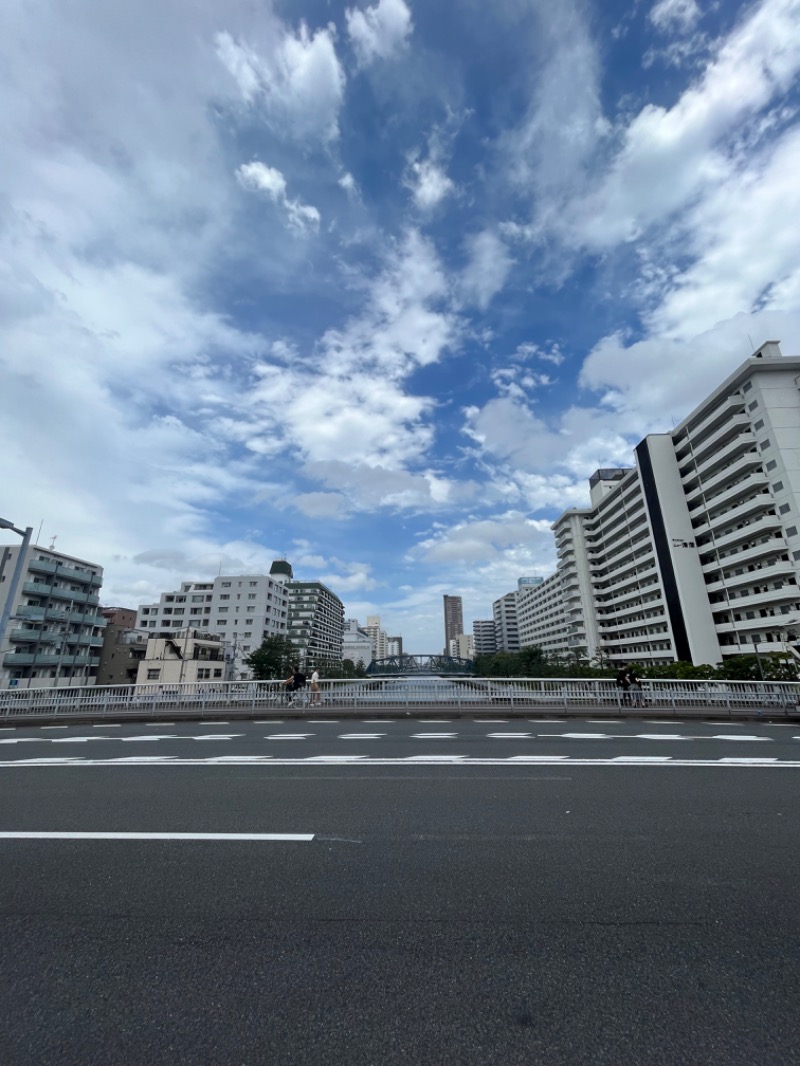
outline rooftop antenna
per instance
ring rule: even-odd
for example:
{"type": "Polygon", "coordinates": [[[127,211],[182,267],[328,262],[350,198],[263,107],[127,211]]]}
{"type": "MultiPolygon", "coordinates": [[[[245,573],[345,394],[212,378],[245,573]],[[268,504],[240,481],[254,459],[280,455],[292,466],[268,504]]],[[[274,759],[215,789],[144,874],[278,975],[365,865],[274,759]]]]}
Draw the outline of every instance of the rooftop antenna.
{"type": "Polygon", "coordinates": [[[750,346],[750,352],[752,353],[754,350],[754,346],[751,338],[749,334],[747,334],[748,339],[750,346]]]}
{"type": "Polygon", "coordinates": [[[37,543],[38,544],[41,534],[44,520],[42,518],[36,537],[36,539],[35,543],[37,543]]]}
{"type": "Polygon", "coordinates": [[[58,539],[58,535],[53,535],[48,550],[53,551],[55,546],[55,541],[58,539]]]}

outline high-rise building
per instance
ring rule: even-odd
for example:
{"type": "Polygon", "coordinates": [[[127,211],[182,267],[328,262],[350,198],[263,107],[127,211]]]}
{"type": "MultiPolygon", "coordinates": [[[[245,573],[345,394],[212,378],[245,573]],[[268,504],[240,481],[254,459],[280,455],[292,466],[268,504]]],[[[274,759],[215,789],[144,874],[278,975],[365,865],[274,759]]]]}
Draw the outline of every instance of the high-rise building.
{"type": "Polygon", "coordinates": [[[598,470],[590,481],[590,507],[566,510],[553,525],[558,553],[558,571],[539,588],[520,590],[519,614],[522,641],[548,650],[598,656],[612,662],[667,663],[680,660],[714,664],[729,656],[756,651],[792,651],[800,624],[800,357],[782,357],[778,342],[764,343],[670,433],[648,435],[636,448],[634,467],[598,470]]]}
{"type": "Polygon", "coordinates": [[[286,585],[289,595],[289,620],[288,635],[296,650],[299,665],[308,671],[316,666],[328,668],[332,665],[341,663],[343,651],[344,604],[322,581],[293,581],[286,585]]]}
{"type": "Polygon", "coordinates": [[[159,603],[139,606],[136,618],[136,628],[146,632],[149,637],[170,637],[176,632],[189,629],[222,637],[229,647],[233,660],[234,679],[249,679],[253,673],[243,662],[267,637],[287,634],[289,594],[284,581],[262,574],[245,575],[221,575],[210,582],[184,581],[178,590],[162,594],[159,603]]]}
{"type": "Polygon", "coordinates": [[[22,572],[10,607],[10,615],[0,650],[0,688],[76,687],[94,684],[106,622],[99,610],[99,592],[102,585],[103,569],[97,564],[34,545],[0,546],[0,617],[4,612],[18,559],[22,552],[22,572]]]}
{"type": "Polygon", "coordinates": [[[516,592],[510,592],[501,597],[493,603],[493,614],[495,631],[496,651],[518,651],[520,647],[517,613],[517,596],[516,592]]]}
{"type": "Polygon", "coordinates": [[[493,619],[487,620],[473,620],[474,652],[476,656],[483,655],[492,654],[497,650],[497,646],[495,630],[495,624],[493,619]]]}
{"type": "Polygon", "coordinates": [[[462,607],[462,596],[443,595],[445,641],[444,646],[444,655],[449,654],[450,641],[464,631],[462,607]]]}
{"type": "Polygon", "coordinates": [[[379,615],[372,615],[367,617],[366,625],[363,627],[369,635],[372,642],[372,658],[377,660],[388,657],[387,640],[387,634],[381,627],[379,615]]]}

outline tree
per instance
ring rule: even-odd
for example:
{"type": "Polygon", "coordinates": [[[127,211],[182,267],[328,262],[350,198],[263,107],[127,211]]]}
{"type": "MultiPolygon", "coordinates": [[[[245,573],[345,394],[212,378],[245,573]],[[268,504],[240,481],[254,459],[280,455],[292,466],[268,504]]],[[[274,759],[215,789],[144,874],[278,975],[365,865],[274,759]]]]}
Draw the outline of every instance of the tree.
{"type": "Polygon", "coordinates": [[[288,637],[280,635],[265,637],[260,646],[243,661],[252,670],[256,680],[285,679],[291,672],[293,667],[296,663],[297,651],[288,637]]]}

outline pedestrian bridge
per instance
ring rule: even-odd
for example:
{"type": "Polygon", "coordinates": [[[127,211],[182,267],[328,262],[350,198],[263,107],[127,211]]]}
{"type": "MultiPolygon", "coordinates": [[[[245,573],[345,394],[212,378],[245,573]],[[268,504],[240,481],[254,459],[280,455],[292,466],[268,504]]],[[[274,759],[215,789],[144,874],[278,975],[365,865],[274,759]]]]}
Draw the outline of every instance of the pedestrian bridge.
{"type": "Polygon", "coordinates": [[[401,675],[406,676],[471,676],[474,672],[474,660],[443,655],[429,654],[402,654],[372,661],[367,669],[368,675],[377,677],[401,675]]]}

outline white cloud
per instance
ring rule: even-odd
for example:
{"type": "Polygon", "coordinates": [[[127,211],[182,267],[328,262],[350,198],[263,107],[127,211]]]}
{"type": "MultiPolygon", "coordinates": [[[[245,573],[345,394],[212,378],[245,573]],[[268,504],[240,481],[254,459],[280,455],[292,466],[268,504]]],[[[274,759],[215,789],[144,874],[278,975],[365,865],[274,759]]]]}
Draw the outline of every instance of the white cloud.
{"type": "Polygon", "coordinates": [[[359,194],[359,190],[358,185],[353,175],[349,172],[346,172],[340,176],[337,183],[350,197],[357,197],[359,194]]]}
{"type": "Polygon", "coordinates": [[[470,238],[467,243],[469,254],[469,261],[461,276],[461,289],[465,299],[476,304],[482,310],[486,310],[493,297],[501,291],[512,267],[512,260],[506,245],[494,230],[487,229],[470,238]]]}
{"type": "Polygon", "coordinates": [[[377,59],[385,59],[406,45],[413,28],[410,9],[403,0],[379,0],[378,4],[362,10],[355,8],[346,10],[345,15],[347,31],[361,66],[367,66],[377,59]]]}
{"type": "Polygon", "coordinates": [[[539,567],[552,550],[552,534],[549,520],[533,520],[521,513],[512,511],[497,516],[459,522],[422,540],[409,554],[411,560],[422,560],[434,564],[478,566],[482,571],[498,561],[506,562],[512,556],[516,577],[539,567]]]}
{"type": "Polygon", "coordinates": [[[445,197],[454,191],[455,185],[442,168],[435,161],[427,160],[410,162],[411,175],[406,183],[412,191],[415,206],[424,211],[429,211],[438,206],[445,197]]]}
{"type": "Polygon", "coordinates": [[[288,197],[286,181],[282,173],[276,169],[259,162],[252,162],[241,166],[236,171],[237,178],[243,188],[264,193],[275,203],[284,209],[286,213],[288,225],[297,232],[318,231],[320,222],[319,211],[314,207],[288,197]]]}
{"type": "Polygon", "coordinates": [[[800,23],[797,0],[765,0],[722,44],[700,80],[684,92],[672,109],[647,104],[626,128],[621,149],[598,188],[571,208],[558,223],[574,242],[598,249],[639,238],[652,224],[660,222],[730,177],[732,164],[721,150],[721,143],[790,86],[800,67],[800,23]]]}
{"type": "Polygon", "coordinates": [[[346,78],[335,51],[335,28],[331,25],[310,34],[306,24],[301,22],[296,33],[285,28],[259,52],[251,45],[226,31],[220,32],[216,39],[218,57],[234,79],[245,102],[261,109],[274,129],[287,138],[304,141],[310,138],[328,142],[339,137],[338,114],[343,100],[346,78]]]}
{"type": "Polygon", "coordinates": [[[681,32],[686,32],[694,26],[701,16],[701,12],[696,0],[658,0],[649,13],[648,18],[661,32],[676,29],[681,32]]]}

